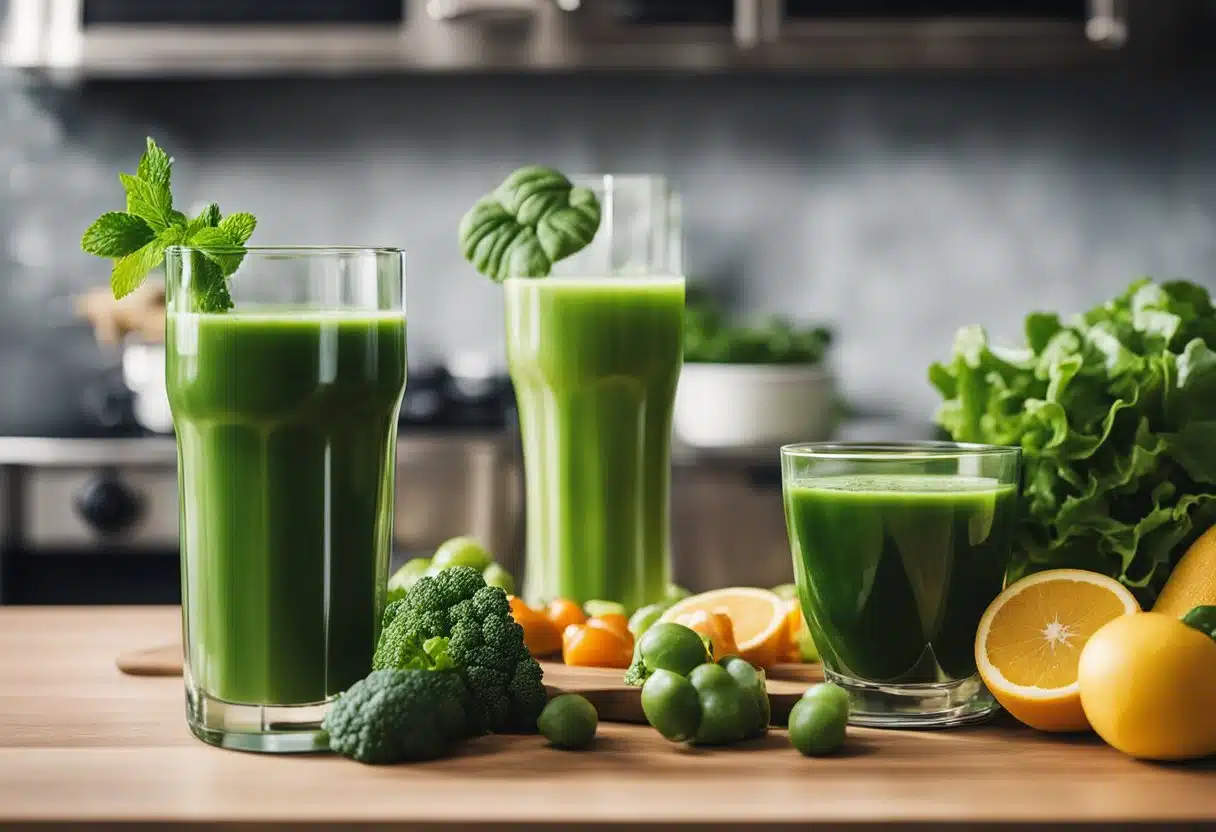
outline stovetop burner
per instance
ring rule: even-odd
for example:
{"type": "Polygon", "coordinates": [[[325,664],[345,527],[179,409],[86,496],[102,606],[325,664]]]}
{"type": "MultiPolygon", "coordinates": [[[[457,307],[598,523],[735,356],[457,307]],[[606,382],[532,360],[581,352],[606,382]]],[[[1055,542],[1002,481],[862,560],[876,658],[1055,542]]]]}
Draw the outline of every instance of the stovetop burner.
{"type": "Polygon", "coordinates": [[[436,365],[418,370],[410,370],[401,409],[400,423],[403,428],[496,430],[505,428],[514,421],[515,402],[512,386],[507,376],[499,374],[479,374],[457,375],[445,367],[436,365]]]}

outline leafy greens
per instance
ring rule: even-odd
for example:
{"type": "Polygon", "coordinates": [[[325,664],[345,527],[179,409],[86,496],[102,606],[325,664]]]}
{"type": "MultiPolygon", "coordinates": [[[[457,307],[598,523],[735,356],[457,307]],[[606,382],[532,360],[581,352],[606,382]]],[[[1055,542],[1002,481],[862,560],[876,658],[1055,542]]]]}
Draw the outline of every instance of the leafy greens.
{"type": "Polygon", "coordinates": [[[1024,452],[1021,513],[1011,578],[1042,569],[1064,567],[1088,569],[1118,578],[1148,604],[1155,599],[1176,561],[1189,543],[1216,521],[1216,315],[1206,289],[1186,281],[1155,283],[1146,279],[1135,282],[1120,296],[1067,322],[1050,313],[1032,313],[1025,321],[1026,346],[1014,350],[994,346],[980,326],[963,327],[955,338],[952,360],[931,366],[929,379],[945,400],[938,413],[938,422],[955,440],[1021,446],[1024,452]]]}
{"type": "Polygon", "coordinates": [[[462,253],[480,272],[497,282],[513,277],[545,277],[550,274],[553,264],[583,249],[592,241],[601,223],[601,205],[592,190],[575,186],[558,171],[542,166],[526,166],[515,171],[492,192],[478,201],[461,219],[458,232],[462,253]]]}
{"type": "Polygon", "coordinates": [[[684,361],[691,363],[774,364],[794,364],[817,365],[823,361],[831,344],[832,334],[828,329],[820,327],[801,328],[778,316],[769,319],[758,326],[752,327],[731,324],[716,303],[707,296],[690,292],[684,315],[684,361]]]}

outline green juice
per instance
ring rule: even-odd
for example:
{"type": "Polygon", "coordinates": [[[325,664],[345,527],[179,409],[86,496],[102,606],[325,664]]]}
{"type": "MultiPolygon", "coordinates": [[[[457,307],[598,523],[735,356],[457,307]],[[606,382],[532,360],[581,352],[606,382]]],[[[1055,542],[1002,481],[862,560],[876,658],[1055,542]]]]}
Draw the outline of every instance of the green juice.
{"type": "Polygon", "coordinates": [[[289,311],[272,314],[169,314],[167,321],[167,383],[178,443],[184,632],[189,678],[209,697],[240,704],[291,705],[323,702],[368,673],[382,606],[391,541],[396,424],[406,376],[405,320],[401,313],[289,311]]]}
{"type": "Polygon", "coordinates": [[[953,682],[975,674],[974,639],[980,616],[1002,588],[1015,523],[1016,489],[993,479],[950,475],[862,475],[807,478],[786,484],[785,506],[802,605],[826,668],[855,680],[908,684],[953,682]]]}
{"type": "Polygon", "coordinates": [[[507,355],[518,404],[524,456],[526,495],[526,593],[531,601],[561,597],[583,602],[596,598],[620,602],[630,609],[661,599],[669,579],[670,436],[675,393],[682,362],[684,279],[654,278],[578,278],[512,279],[506,281],[507,355]]]}

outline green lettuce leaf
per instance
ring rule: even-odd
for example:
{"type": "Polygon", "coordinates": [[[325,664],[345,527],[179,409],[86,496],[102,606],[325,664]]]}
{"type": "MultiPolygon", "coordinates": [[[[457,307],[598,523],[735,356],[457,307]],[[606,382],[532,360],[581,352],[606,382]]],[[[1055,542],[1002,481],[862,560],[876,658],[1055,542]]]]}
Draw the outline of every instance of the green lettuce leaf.
{"type": "Polygon", "coordinates": [[[928,379],[943,398],[937,421],[955,440],[1020,446],[1024,452],[1021,511],[1011,578],[1042,569],[1066,567],[1089,569],[1119,578],[1145,603],[1153,601],[1185,547],[1216,520],[1216,314],[1207,290],[1192,283],[1139,280],[1114,299],[1068,321],[1049,313],[1031,313],[1025,323],[1025,346],[1010,350],[992,345],[982,327],[965,327],[957,334],[951,359],[931,366],[928,379]]]}

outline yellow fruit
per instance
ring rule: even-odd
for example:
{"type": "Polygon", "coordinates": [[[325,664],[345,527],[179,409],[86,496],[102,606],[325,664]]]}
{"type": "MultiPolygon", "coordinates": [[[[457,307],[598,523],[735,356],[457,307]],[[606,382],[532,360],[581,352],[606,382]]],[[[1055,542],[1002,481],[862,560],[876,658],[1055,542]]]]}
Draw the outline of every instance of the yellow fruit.
{"type": "Polygon", "coordinates": [[[709,591],[683,599],[667,610],[659,620],[666,622],[678,622],[684,616],[700,611],[724,614],[731,620],[738,655],[755,665],[765,668],[772,667],[785,652],[788,639],[788,630],[786,621],[788,608],[786,602],[769,590],[745,587],[735,587],[709,591]]]}
{"type": "Polygon", "coordinates": [[[1109,620],[1140,611],[1136,600],[1126,588],[1111,578],[1082,570],[1055,569],[1031,575],[1007,587],[986,610],[977,629],[975,652],[981,678],[1000,704],[1016,718],[1029,726],[1046,731],[1079,731],[1088,728],[1077,681],[1077,671],[1081,650],[1092,635],[1109,620]]]}
{"type": "Polygon", "coordinates": [[[1216,605],[1216,526],[1213,526],[1193,542],[1175,567],[1151,611],[1179,618],[1196,606],[1216,605]]]}
{"type": "Polygon", "coordinates": [[[1094,730],[1110,745],[1130,755],[1144,759],[1167,760],[1191,759],[1216,754],[1216,640],[1170,616],[1152,612],[1117,618],[1099,629],[1090,639],[1080,656],[1079,683],[1083,708],[1094,730]]]}

